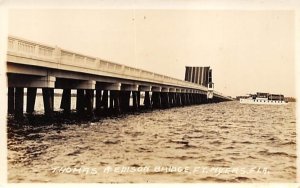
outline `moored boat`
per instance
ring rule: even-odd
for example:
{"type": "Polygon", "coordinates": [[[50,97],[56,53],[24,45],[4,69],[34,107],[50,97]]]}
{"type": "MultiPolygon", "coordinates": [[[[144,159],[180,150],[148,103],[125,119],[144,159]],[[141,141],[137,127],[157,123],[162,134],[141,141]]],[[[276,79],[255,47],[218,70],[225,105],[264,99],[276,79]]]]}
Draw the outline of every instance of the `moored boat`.
{"type": "Polygon", "coordinates": [[[243,98],[240,98],[240,103],[245,104],[258,104],[275,105],[283,105],[287,104],[287,101],[284,100],[284,95],[278,94],[260,93],[258,92],[255,94],[251,94],[247,97],[243,98]]]}

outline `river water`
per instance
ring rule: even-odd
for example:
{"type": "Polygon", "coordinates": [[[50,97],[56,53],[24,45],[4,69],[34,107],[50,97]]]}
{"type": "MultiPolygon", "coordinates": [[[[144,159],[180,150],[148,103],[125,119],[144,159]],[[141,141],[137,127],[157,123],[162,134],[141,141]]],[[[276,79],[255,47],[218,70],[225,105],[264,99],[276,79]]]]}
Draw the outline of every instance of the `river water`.
{"type": "MultiPolygon", "coordinates": [[[[243,105],[236,101],[185,107],[173,108],[165,110],[156,110],[143,113],[131,114],[119,117],[108,117],[96,122],[81,122],[65,124],[55,124],[14,126],[9,122],[8,127],[8,182],[62,182],[111,183],[184,182],[296,182],[296,130],[295,103],[290,103],[285,106],[243,105]]],[[[37,99],[37,109],[42,110],[41,96],[37,99]]],[[[54,105],[59,106],[57,99],[54,105]]]]}

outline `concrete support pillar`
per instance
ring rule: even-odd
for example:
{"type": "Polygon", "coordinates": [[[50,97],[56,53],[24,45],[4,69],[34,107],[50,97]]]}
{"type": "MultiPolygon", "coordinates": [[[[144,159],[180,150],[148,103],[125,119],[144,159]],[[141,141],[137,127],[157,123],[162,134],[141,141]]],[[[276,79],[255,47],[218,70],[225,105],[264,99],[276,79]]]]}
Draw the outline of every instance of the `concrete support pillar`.
{"type": "Polygon", "coordinates": [[[196,98],[197,104],[200,104],[200,94],[196,93],[196,98]]]}
{"type": "Polygon", "coordinates": [[[201,94],[199,94],[199,104],[204,104],[203,95],[201,94]]]}
{"type": "Polygon", "coordinates": [[[176,96],[177,98],[176,93],[172,93],[173,95],[173,107],[176,107],[178,105],[177,103],[177,99],[176,96]]]}
{"type": "MultiPolygon", "coordinates": [[[[115,92],[114,105],[115,112],[118,114],[121,112],[120,105],[120,91],[113,91],[115,92]]],[[[130,94],[129,92],[129,96],[130,98],[130,94]]]]}
{"type": "Polygon", "coordinates": [[[145,91],[144,101],[144,105],[146,109],[152,108],[151,107],[151,103],[149,91],[145,91]]]}
{"type": "Polygon", "coordinates": [[[190,101],[191,105],[194,105],[195,104],[194,101],[193,93],[188,94],[190,95],[190,101]]]}
{"type": "Polygon", "coordinates": [[[63,113],[65,114],[69,114],[71,111],[71,89],[63,89],[63,91],[62,95],[60,108],[64,110],[63,113]]]}
{"type": "Polygon", "coordinates": [[[32,114],[34,112],[34,108],[36,99],[37,88],[27,88],[27,102],[26,111],[28,114],[32,114]]]}
{"type": "Polygon", "coordinates": [[[105,112],[107,112],[108,108],[108,90],[103,90],[103,94],[101,102],[101,106],[103,106],[104,113],[105,112]]]}
{"type": "Polygon", "coordinates": [[[177,93],[173,93],[174,97],[174,105],[175,107],[179,106],[178,95],[177,93]]]}
{"type": "Polygon", "coordinates": [[[140,107],[140,101],[141,103],[140,97],[140,93],[141,95],[140,91],[137,91],[137,105],[139,109],[140,107]]]}
{"type": "Polygon", "coordinates": [[[130,91],[126,91],[122,90],[121,92],[120,90],[120,105],[122,112],[126,112],[125,113],[129,111],[130,94],[131,93],[130,91]]]}
{"type": "Polygon", "coordinates": [[[15,88],[13,87],[9,87],[8,90],[8,112],[9,114],[13,114],[15,111],[15,88]]]}
{"type": "Polygon", "coordinates": [[[140,94],[139,91],[132,91],[132,95],[133,105],[133,110],[136,110],[134,111],[138,110],[139,106],[139,102],[140,102],[138,95],[140,94]]]}
{"type": "Polygon", "coordinates": [[[185,93],[186,101],[187,105],[191,105],[190,97],[189,93],[185,93]]]}
{"type": "Polygon", "coordinates": [[[169,94],[168,92],[163,92],[159,93],[161,94],[161,104],[162,108],[169,108],[170,107],[169,94]]]}
{"type": "Polygon", "coordinates": [[[181,106],[185,106],[185,100],[184,93],[179,93],[179,95],[181,102],[181,106]]]}
{"type": "Polygon", "coordinates": [[[176,99],[176,93],[172,93],[173,102],[172,106],[175,107],[177,106],[176,99]]]}
{"type": "Polygon", "coordinates": [[[121,112],[120,105],[120,91],[110,91],[111,104],[110,108],[112,111],[113,112],[117,114],[119,114],[121,112]]]}
{"type": "Polygon", "coordinates": [[[175,94],[176,93],[172,92],[170,94],[170,106],[175,107],[176,105],[175,94]]]}
{"type": "Polygon", "coordinates": [[[165,101],[166,105],[166,108],[170,108],[170,94],[171,93],[167,92],[165,94],[165,99],[166,103],[165,101]]]}
{"type": "Polygon", "coordinates": [[[17,87],[15,90],[15,118],[18,120],[22,120],[23,118],[23,113],[24,97],[24,88],[22,87],[17,87]]]}
{"type": "Polygon", "coordinates": [[[109,107],[111,111],[113,111],[114,105],[114,99],[113,101],[114,97],[114,93],[111,89],[109,92],[109,107]]]}
{"type": "Polygon", "coordinates": [[[102,95],[102,90],[98,89],[96,91],[96,113],[99,114],[100,114],[101,110],[102,103],[101,99],[102,95]]]}
{"type": "Polygon", "coordinates": [[[84,89],[77,89],[77,93],[76,104],[76,110],[79,115],[83,115],[84,112],[85,100],[84,101],[85,96],[84,89]]]}
{"type": "Polygon", "coordinates": [[[53,115],[53,98],[52,98],[54,90],[53,88],[42,88],[43,97],[44,107],[45,115],[49,117],[52,117],[53,115]]]}
{"type": "Polygon", "coordinates": [[[153,92],[152,95],[152,100],[151,98],[153,108],[161,108],[161,97],[160,92],[153,92]]]}
{"type": "Polygon", "coordinates": [[[168,93],[168,99],[169,107],[173,107],[173,104],[172,93],[168,93]]]}
{"type": "Polygon", "coordinates": [[[49,88],[51,99],[51,104],[52,106],[51,107],[53,111],[54,109],[54,88],[49,88]]]}
{"type": "Polygon", "coordinates": [[[94,116],[93,112],[94,96],[94,90],[92,89],[86,89],[86,93],[85,98],[86,100],[87,114],[89,117],[93,117],[94,116]]]}
{"type": "Polygon", "coordinates": [[[207,97],[206,95],[202,95],[202,100],[203,102],[201,103],[206,104],[208,102],[207,97]]]}
{"type": "Polygon", "coordinates": [[[182,106],[181,93],[176,93],[177,102],[177,106],[182,106]]]}

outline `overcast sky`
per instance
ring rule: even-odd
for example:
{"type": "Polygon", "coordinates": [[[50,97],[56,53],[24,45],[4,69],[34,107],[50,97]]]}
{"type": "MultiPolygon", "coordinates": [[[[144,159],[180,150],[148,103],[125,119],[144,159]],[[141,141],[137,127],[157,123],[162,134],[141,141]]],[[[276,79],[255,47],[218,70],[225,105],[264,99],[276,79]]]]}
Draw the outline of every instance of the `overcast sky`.
{"type": "Polygon", "coordinates": [[[274,93],[281,93],[287,96],[295,96],[294,51],[294,11],[286,11],[263,10],[255,11],[203,10],[136,10],[132,9],[114,10],[39,10],[10,10],[8,18],[9,34],[52,45],[93,56],[167,75],[184,80],[185,66],[211,66],[213,70],[213,79],[216,90],[227,95],[235,96],[260,91],[274,93]]]}

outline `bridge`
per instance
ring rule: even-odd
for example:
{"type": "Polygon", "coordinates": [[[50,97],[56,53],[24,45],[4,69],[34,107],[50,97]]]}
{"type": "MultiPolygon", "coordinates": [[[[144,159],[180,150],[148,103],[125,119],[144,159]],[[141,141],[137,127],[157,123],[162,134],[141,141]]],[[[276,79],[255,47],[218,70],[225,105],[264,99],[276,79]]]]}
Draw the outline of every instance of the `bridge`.
{"type": "Polygon", "coordinates": [[[76,90],[76,112],[79,114],[92,115],[96,113],[100,114],[108,111],[112,111],[116,113],[126,112],[129,110],[139,110],[140,108],[151,109],[155,109],[202,104],[210,102],[220,102],[232,100],[231,98],[223,95],[204,86],[148,71],[124,65],[66,50],[61,48],[35,42],[17,37],[8,36],[7,64],[8,96],[8,113],[14,114],[16,119],[22,119],[24,114],[24,88],[27,88],[27,99],[26,113],[33,114],[37,92],[37,88],[42,88],[43,99],[45,115],[49,116],[53,116],[54,94],[54,89],[63,89],[60,108],[67,114],[71,112],[71,90],[76,90]],[[209,91],[214,97],[208,98],[209,91]],[[140,100],[144,97],[144,101],[140,100]]]}

